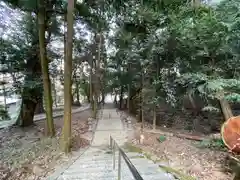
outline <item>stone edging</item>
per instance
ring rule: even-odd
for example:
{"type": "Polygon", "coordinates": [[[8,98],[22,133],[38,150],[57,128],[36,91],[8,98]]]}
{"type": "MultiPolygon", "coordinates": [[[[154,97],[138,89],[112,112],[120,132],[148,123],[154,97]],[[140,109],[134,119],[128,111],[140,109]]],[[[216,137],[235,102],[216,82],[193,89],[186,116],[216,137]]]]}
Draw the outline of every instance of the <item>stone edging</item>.
{"type": "MultiPolygon", "coordinates": [[[[72,109],[72,114],[73,114],[84,111],[90,108],[88,104],[86,107],[73,110],[72,109]]],[[[64,115],[64,112],[63,111],[58,113],[54,115],[53,114],[53,118],[56,118],[64,115]]],[[[42,116],[44,117],[34,118],[34,121],[37,121],[46,119],[46,115],[42,116]]]]}
{"type": "MultiPolygon", "coordinates": [[[[8,120],[10,121],[5,122],[7,121],[2,121],[0,124],[0,129],[8,128],[9,127],[13,126],[16,122],[16,120],[8,120]],[[1,124],[2,123],[4,124],[1,124]]],[[[90,108],[90,107],[88,104],[87,106],[83,108],[79,108],[72,111],[72,114],[84,111],[90,108]]],[[[45,112],[43,115],[42,113],[42,117],[41,115],[36,115],[41,117],[35,117],[34,120],[34,121],[38,121],[46,119],[46,117],[45,112]]],[[[64,115],[64,112],[60,112],[58,113],[54,115],[53,114],[53,118],[55,118],[60,117],[64,115]]]]}
{"type": "MultiPolygon", "coordinates": [[[[90,142],[90,145],[88,147],[81,149],[78,151],[73,153],[73,157],[70,159],[69,159],[67,163],[63,165],[56,169],[54,173],[47,177],[46,180],[57,180],[58,177],[64,173],[64,171],[65,171],[77,160],[90,148],[94,138],[97,126],[100,118],[102,118],[102,109],[101,109],[99,114],[98,115],[97,122],[95,126],[93,132],[92,130],[93,134],[90,142]]],[[[87,109],[90,107],[86,108],[87,109]]]]}

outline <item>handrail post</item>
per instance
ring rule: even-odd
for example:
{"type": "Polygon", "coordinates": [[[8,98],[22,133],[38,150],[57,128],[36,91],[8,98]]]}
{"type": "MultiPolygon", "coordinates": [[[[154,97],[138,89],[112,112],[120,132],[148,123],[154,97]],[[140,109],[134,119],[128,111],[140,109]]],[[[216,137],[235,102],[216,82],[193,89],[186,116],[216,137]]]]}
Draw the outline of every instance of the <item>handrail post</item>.
{"type": "Polygon", "coordinates": [[[115,146],[115,141],[113,141],[113,169],[115,169],[115,148],[116,144],[115,146]]]}
{"type": "Polygon", "coordinates": [[[132,174],[135,180],[143,180],[143,179],[135,167],[127,156],[124,152],[118,145],[114,139],[110,136],[110,146],[112,151],[113,157],[113,170],[115,170],[116,162],[116,150],[118,150],[118,180],[121,180],[122,172],[121,168],[122,164],[121,165],[122,157],[125,162],[127,166],[132,174]]]}
{"type": "Polygon", "coordinates": [[[119,150],[118,164],[118,180],[121,180],[121,153],[119,150]]]}
{"type": "Polygon", "coordinates": [[[112,137],[110,135],[110,147],[111,151],[113,148],[112,141],[112,137]]]}

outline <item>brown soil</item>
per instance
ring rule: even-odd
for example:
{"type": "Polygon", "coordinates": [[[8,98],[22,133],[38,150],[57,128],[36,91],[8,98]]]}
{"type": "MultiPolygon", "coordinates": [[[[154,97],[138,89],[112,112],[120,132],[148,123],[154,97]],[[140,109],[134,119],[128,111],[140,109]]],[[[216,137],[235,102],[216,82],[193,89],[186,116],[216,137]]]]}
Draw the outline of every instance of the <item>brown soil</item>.
{"type": "MultiPolygon", "coordinates": [[[[52,172],[57,165],[62,164],[67,161],[67,159],[71,157],[71,155],[67,156],[63,154],[59,148],[59,143],[61,131],[63,124],[63,118],[62,117],[56,118],[54,120],[56,132],[56,137],[52,138],[48,138],[44,136],[44,131],[45,121],[37,121],[35,125],[31,127],[25,128],[21,128],[13,127],[6,129],[0,130],[0,180],[36,179],[34,180],[42,179],[52,172]]],[[[88,131],[88,126],[87,121],[90,116],[90,110],[86,110],[79,113],[72,114],[72,133],[73,139],[72,150],[76,151],[82,148],[89,146],[93,133],[88,131]]]]}
{"type": "MultiPolygon", "coordinates": [[[[166,140],[160,143],[157,139],[163,134],[154,133],[150,132],[151,128],[145,126],[144,139],[145,137],[143,144],[138,144],[134,136],[139,133],[136,132],[129,135],[129,142],[140,148],[144,151],[149,153],[157,157],[158,161],[164,165],[168,166],[200,180],[232,180],[233,175],[225,171],[222,164],[225,164],[225,159],[227,155],[227,152],[217,150],[213,150],[205,148],[198,148],[196,145],[196,141],[189,140],[172,136],[165,136],[166,140]]],[[[135,123],[133,126],[135,130],[140,129],[140,123],[135,123]]],[[[169,134],[171,134],[175,131],[172,129],[169,134]]]]}

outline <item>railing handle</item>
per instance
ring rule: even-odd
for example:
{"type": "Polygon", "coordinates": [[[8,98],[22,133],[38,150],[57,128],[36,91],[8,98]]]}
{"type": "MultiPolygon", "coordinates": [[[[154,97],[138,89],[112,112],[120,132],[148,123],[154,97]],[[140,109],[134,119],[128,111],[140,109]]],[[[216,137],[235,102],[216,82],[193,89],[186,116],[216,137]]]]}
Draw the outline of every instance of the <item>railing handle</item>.
{"type": "Polygon", "coordinates": [[[119,150],[119,154],[118,152],[119,155],[118,160],[118,180],[121,180],[121,153],[119,150]]]}
{"type": "Polygon", "coordinates": [[[112,142],[112,137],[110,135],[110,149],[112,150],[113,147],[112,142]]]}
{"type": "Polygon", "coordinates": [[[113,152],[112,150],[113,154],[113,171],[115,168],[115,158],[116,160],[115,155],[115,145],[116,147],[114,140],[113,142],[113,152]]]}
{"type": "Polygon", "coordinates": [[[115,152],[116,154],[116,148],[118,151],[118,180],[121,180],[121,159],[123,158],[127,165],[133,176],[136,180],[143,180],[143,179],[137,170],[132,163],[128,158],[124,152],[117,144],[114,139],[110,136],[110,145],[113,155],[113,170],[115,170],[116,161],[116,157],[115,152]]]}

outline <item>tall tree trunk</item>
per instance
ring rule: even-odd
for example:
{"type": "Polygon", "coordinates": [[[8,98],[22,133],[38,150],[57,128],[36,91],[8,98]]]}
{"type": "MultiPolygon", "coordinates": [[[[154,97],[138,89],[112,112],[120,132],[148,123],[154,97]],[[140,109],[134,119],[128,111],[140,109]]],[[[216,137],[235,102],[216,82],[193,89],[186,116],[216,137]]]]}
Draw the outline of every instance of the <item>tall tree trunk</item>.
{"type": "Polygon", "coordinates": [[[156,105],[154,105],[153,112],[153,130],[156,130],[156,105]]]}
{"type": "Polygon", "coordinates": [[[46,127],[47,127],[46,131],[46,135],[53,136],[55,135],[55,131],[54,126],[52,114],[52,102],[51,85],[49,75],[48,69],[49,70],[48,66],[48,62],[47,58],[45,42],[45,26],[46,28],[45,19],[45,13],[46,15],[45,9],[44,0],[38,0],[38,19],[39,39],[39,43],[40,53],[41,65],[43,81],[44,95],[46,107],[46,117],[47,123],[46,127]]]}
{"type": "Polygon", "coordinates": [[[39,87],[41,90],[40,95],[39,93],[40,99],[38,99],[37,105],[35,110],[35,114],[38,114],[45,113],[44,105],[43,98],[44,94],[43,96],[43,86],[41,81],[41,87],[39,87]]]}
{"type": "Polygon", "coordinates": [[[138,94],[139,98],[138,109],[139,110],[138,113],[138,118],[139,122],[142,122],[142,106],[141,108],[142,104],[142,99],[141,90],[138,94]]]}
{"type": "Polygon", "coordinates": [[[77,103],[80,105],[81,104],[80,101],[79,86],[79,82],[76,81],[76,95],[77,103]]]}
{"type": "Polygon", "coordinates": [[[35,110],[35,114],[40,114],[45,112],[43,104],[43,96],[41,93],[41,98],[39,99],[35,110]]]}
{"type": "MultiPolygon", "coordinates": [[[[34,114],[38,101],[42,98],[41,89],[39,86],[34,86],[33,88],[28,86],[28,82],[30,81],[39,80],[40,78],[40,72],[38,72],[37,73],[37,69],[40,71],[40,65],[36,62],[36,67],[35,65],[36,70],[35,73],[28,73],[25,78],[24,81],[25,84],[22,93],[22,98],[21,109],[16,123],[18,126],[25,127],[33,125],[34,119],[34,114]]],[[[33,61],[37,61],[38,60],[33,59],[33,61]]]]}
{"type": "Polygon", "coordinates": [[[123,86],[121,84],[120,92],[119,105],[119,109],[122,109],[123,105],[123,86]]]}
{"type": "Polygon", "coordinates": [[[71,95],[72,93],[71,88],[72,68],[72,63],[73,43],[73,30],[74,16],[73,18],[74,10],[75,0],[68,0],[67,13],[67,36],[66,41],[67,39],[66,46],[66,52],[64,60],[64,124],[62,132],[62,149],[65,153],[69,153],[70,152],[71,144],[71,95]]]}
{"type": "Polygon", "coordinates": [[[141,94],[141,98],[142,96],[141,101],[141,113],[142,127],[140,128],[144,129],[144,125],[145,121],[144,116],[144,72],[142,72],[142,76],[140,77],[142,77],[141,82],[142,80],[141,85],[142,86],[141,89],[142,89],[141,94]]]}
{"type": "Polygon", "coordinates": [[[225,121],[232,117],[233,117],[233,115],[230,105],[226,99],[223,98],[219,100],[219,102],[221,109],[222,114],[225,120],[225,121]]]}
{"type": "Polygon", "coordinates": [[[92,98],[93,102],[93,109],[92,116],[95,120],[96,119],[97,113],[97,105],[98,101],[97,86],[97,78],[96,74],[93,74],[94,79],[93,80],[93,100],[92,98]]]}
{"type": "Polygon", "coordinates": [[[97,97],[96,82],[96,74],[93,74],[92,77],[93,77],[92,84],[92,116],[95,120],[96,117],[97,111],[97,97]]]}
{"type": "Polygon", "coordinates": [[[117,93],[115,93],[114,98],[114,103],[117,104],[117,93]]]}
{"type": "Polygon", "coordinates": [[[53,77],[52,87],[53,87],[54,101],[55,107],[57,107],[57,97],[56,84],[55,77],[53,77]]]}
{"type": "Polygon", "coordinates": [[[97,117],[97,113],[98,103],[98,99],[97,92],[94,92],[94,105],[93,114],[93,118],[96,119],[97,117]]]}
{"type": "Polygon", "coordinates": [[[7,111],[7,99],[6,101],[7,96],[6,98],[6,94],[5,81],[3,84],[3,89],[4,103],[4,110],[7,111]]]}
{"type": "Polygon", "coordinates": [[[103,86],[102,93],[102,97],[101,101],[104,105],[105,103],[105,93],[104,88],[103,86]]]}
{"type": "Polygon", "coordinates": [[[39,46],[38,45],[38,41],[32,43],[32,49],[30,49],[29,59],[28,57],[26,66],[28,70],[26,74],[25,75],[23,88],[21,93],[21,97],[22,101],[21,108],[16,124],[23,127],[30,126],[33,124],[34,117],[34,113],[36,108],[36,106],[39,100],[42,99],[42,87],[41,74],[42,76],[41,70],[41,66],[38,54],[31,53],[37,51],[39,46]],[[34,86],[29,86],[30,82],[31,83],[34,82],[34,86]]]}
{"type": "MultiPolygon", "coordinates": [[[[157,102],[155,102],[153,110],[154,111],[153,114],[153,129],[155,130],[156,129],[157,119],[157,102]]],[[[156,70],[156,80],[159,80],[160,72],[160,65],[161,65],[159,61],[159,59],[157,59],[157,63],[156,61],[157,65],[156,70]]],[[[158,91],[156,87],[155,92],[155,97],[157,97],[158,91]]]]}
{"type": "MultiPolygon", "coordinates": [[[[153,110],[153,130],[156,130],[156,126],[157,112],[156,114],[157,107],[156,102],[155,102],[153,110]]],[[[159,79],[160,69],[159,61],[157,59],[157,63],[156,61],[157,65],[156,72],[156,79],[158,80],[159,79]]],[[[157,95],[157,90],[155,87],[155,98],[157,95]]]]}
{"type": "Polygon", "coordinates": [[[95,39],[97,46],[98,44],[96,51],[98,52],[97,54],[97,58],[95,60],[95,66],[94,83],[94,103],[93,118],[96,119],[98,107],[98,102],[100,86],[100,77],[99,79],[100,75],[99,73],[101,58],[101,32],[97,34],[95,34],[95,39]]]}
{"type": "Polygon", "coordinates": [[[89,103],[91,103],[90,94],[90,85],[84,90],[87,97],[88,104],[89,103]]]}
{"type": "Polygon", "coordinates": [[[18,125],[22,127],[26,127],[29,126],[33,124],[34,114],[35,109],[37,104],[36,102],[31,100],[27,98],[23,98],[22,100],[21,109],[17,122],[17,126],[18,125]]]}
{"type": "Polygon", "coordinates": [[[93,113],[94,106],[93,97],[93,70],[92,72],[93,66],[93,59],[91,59],[90,71],[89,82],[89,91],[90,103],[92,111],[92,115],[93,113]]]}
{"type": "MultiPolygon", "coordinates": [[[[131,78],[128,84],[128,94],[127,105],[128,113],[132,112],[131,111],[131,106],[130,105],[131,101],[130,103],[131,93],[131,78]]],[[[128,69],[129,77],[131,77],[130,71],[131,69],[131,65],[129,61],[128,63],[128,69]]]]}
{"type": "Polygon", "coordinates": [[[191,104],[191,105],[195,112],[197,111],[197,107],[194,100],[192,96],[192,92],[190,91],[186,94],[188,94],[188,98],[191,104]]]}
{"type": "MultiPolygon", "coordinates": [[[[74,102],[74,93],[72,91],[71,96],[71,103],[73,106],[74,102]]],[[[71,87],[72,87],[72,86],[71,85],[71,87]]]]}

